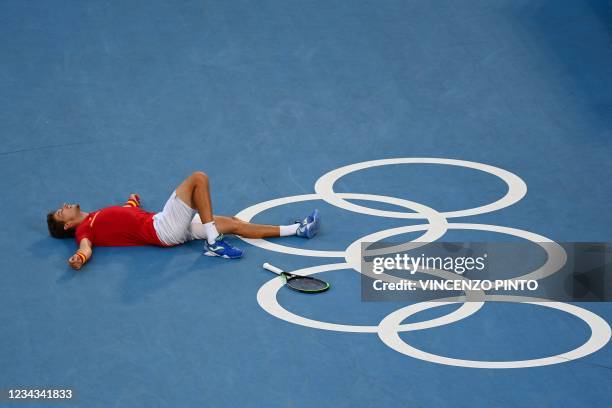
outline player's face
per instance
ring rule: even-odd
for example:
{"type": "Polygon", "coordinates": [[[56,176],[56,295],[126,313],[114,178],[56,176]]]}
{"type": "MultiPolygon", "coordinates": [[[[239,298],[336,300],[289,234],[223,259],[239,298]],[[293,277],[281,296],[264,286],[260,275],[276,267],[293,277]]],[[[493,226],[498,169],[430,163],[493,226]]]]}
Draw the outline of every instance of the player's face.
{"type": "Polygon", "coordinates": [[[62,207],[58,208],[54,214],[55,219],[62,222],[67,223],[74,221],[78,219],[80,215],[80,208],[79,204],[68,204],[64,203],[62,207]]]}

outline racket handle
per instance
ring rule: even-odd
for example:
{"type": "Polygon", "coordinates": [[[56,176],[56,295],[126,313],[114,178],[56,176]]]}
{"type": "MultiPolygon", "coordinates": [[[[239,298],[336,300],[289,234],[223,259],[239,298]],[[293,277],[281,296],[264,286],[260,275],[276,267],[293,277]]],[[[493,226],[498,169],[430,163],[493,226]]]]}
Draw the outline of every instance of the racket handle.
{"type": "Polygon", "coordinates": [[[270,264],[266,262],[266,263],[263,264],[263,268],[270,271],[280,275],[280,274],[284,272],[283,270],[270,264]]]}

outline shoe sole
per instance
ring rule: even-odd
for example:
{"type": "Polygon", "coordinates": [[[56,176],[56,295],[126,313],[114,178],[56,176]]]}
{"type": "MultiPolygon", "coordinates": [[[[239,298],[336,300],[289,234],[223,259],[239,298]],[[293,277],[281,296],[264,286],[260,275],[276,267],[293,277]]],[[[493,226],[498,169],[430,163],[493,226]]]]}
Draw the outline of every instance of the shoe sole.
{"type": "Polygon", "coordinates": [[[227,255],[220,255],[211,251],[206,251],[203,253],[205,256],[214,257],[219,257],[227,259],[237,259],[241,258],[244,254],[244,252],[242,255],[235,257],[231,257],[227,255]]]}
{"type": "Polygon", "coordinates": [[[313,218],[313,222],[312,227],[310,230],[310,235],[309,233],[307,237],[310,239],[314,237],[318,233],[320,224],[320,218],[318,213],[319,212],[315,210],[313,218]]]}

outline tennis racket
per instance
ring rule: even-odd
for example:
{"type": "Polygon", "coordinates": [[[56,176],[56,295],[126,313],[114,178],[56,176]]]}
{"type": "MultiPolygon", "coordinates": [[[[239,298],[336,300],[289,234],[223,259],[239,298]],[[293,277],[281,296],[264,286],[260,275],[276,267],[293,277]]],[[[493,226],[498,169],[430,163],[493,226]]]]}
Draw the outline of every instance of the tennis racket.
{"type": "Polygon", "coordinates": [[[272,265],[268,263],[264,263],[263,268],[279,275],[284,280],[286,285],[293,290],[305,293],[318,293],[326,291],[330,288],[330,284],[322,280],[311,277],[292,274],[272,265]]]}

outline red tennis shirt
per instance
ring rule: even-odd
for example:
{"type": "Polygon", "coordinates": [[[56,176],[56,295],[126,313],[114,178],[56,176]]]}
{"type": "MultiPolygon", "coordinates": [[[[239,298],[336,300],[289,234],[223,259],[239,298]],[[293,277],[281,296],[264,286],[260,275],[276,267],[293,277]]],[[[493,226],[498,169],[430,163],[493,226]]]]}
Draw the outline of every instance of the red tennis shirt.
{"type": "Polygon", "coordinates": [[[128,206],[112,206],[90,213],[85,219],[76,229],[75,234],[77,245],[84,238],[88,238],[94,246],[139,246],[148,245],[167,246],[160,241],[154,228],[153,221],[153,217],[155,213],[145,211],[138,207],[128,206]]]}

